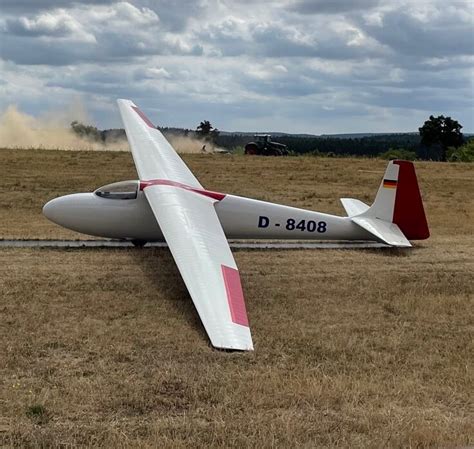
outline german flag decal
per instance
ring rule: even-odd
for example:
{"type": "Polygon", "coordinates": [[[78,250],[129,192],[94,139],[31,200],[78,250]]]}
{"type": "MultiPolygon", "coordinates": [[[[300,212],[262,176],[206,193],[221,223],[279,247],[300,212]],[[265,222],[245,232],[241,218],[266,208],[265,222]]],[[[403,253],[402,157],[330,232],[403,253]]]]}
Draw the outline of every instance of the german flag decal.
{"type": "Polygon", "coordinates": [[[392,188],[392,189],[397,187],[397,182],[396,180],[392,180],[384,179],[383,182],[383,187],[386,188],[392,188]]]}

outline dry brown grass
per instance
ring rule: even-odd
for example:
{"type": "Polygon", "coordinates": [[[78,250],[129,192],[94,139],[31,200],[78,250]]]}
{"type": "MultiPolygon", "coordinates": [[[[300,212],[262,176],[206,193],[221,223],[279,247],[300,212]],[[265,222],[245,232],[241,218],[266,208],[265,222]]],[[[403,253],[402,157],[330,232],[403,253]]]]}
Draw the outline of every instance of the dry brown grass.
{"type": "MultiPolygon", "coordinates": [[[[418,168],[433,237],[410,251],[236,251],[235,256],[241,271],[256,351],[248,354],[212,350],[168,250],[157,249],[63,250],[4,249],[0,251],[1,335],[0,371],[2,392],[0,403],[0,439],[5,447],[374,447],[456,447],[474,444],[473,379],[474,308],[473,171],[469,165],[419,163],[418,168]]],[[[332,212],[342,212],[336,198],[349,195],[371,202],[385,165],[381,160],[277,159],[191,155],[185,159],[207,187],[332,212]]],[[[0,151],[2,199],[0,237],[69,238],[79,236],[48,223],[39,213],[43,201],[60,194],[90,189],[114,180],[135,178],[129,154],[40,152],[0,151]]]]}
{"type": "MultiPolygon", "coordinates": [[[[344,214],[338,198],[346,196],[357,198],[370,203],[374,198],[386,165],[386,161],[365,159],[329,159],[308,157],[288,158],[271,158],[222,155],[206,155],[191,154],[182,156],[191,169],[196,173],[203,185],[209,189],[267,200],[331,213],[344,214]]],[[[138,179],[130,153],[122,152],[86,152],[27,150],[0,150],[0,209],[1,213],[0,236],[4,238],[86,238],[79,234],[53,226],[41,215],[41,208],[46,201],[57,196],[83,191],[91,191],[102,185],[119,180],[138,179]]],[[[474,216],[474,164],[446,164],[419,162],[416,167],[424,197],[429,222],[434,234],[472,235],[474,216]]]]}

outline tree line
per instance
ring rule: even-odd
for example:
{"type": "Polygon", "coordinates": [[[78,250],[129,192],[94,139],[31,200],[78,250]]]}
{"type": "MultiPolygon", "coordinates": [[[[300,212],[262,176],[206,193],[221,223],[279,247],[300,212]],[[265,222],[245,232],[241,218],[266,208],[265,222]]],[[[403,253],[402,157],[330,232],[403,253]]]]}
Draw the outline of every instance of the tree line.
{"type": "MultiPolygon", "coordinates": [[[[279,135],[274,140],[287,145],[293,155],[359,156],[412,159],[417,159],[447,161],[474,161],[474,139],[467,139],[461,132],[462,126],[458,121],[441,115],[437,117],[431,116],[419,129],[419,133],[407,133],[351,137],[279,135]]],[[[210,142],[219,147],[238,152],[253,138],[248,134],[223,134],[208,121],[204,119],[194,130],[180,128],[158,127],[166,135],[179,135],[201,139],[203,143],[210,142]]],[[[122,129],[107,130],[101,131],[95,127],[74,122],[71,125],[73,131],[81,137],[91,140],[104,142],[111,138],[115,140],[126,136],[122,129]]]]}
{"type": "MultiPolygon", "coordinates": [[[[400,158],[407,159],[418,159],[442,161],[474,161],[474,141],[464,137],[461,131],[463,125],[450,117],[441,116],[436,117],[432,116],[419,128],[419,133],[400,133],[381,135],[371,135],[359,137],[304,136],[286,135],[277,136],[274,140],[286,145],[295,154],[305,154],[339,156],[355,156],[384,157],[388,159],[400,158]]],[[[231,134],[233,135],[220,135],[216,140],[217,145],[229,148],[234,148],[243,146],[250,140],[248,135],[231,134]]]]}

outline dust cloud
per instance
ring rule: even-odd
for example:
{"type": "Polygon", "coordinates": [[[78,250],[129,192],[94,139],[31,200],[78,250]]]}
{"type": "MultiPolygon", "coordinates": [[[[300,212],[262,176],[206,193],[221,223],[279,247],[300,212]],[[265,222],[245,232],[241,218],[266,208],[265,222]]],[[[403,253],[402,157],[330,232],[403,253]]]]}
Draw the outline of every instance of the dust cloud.
{"type": "Polygon", "coordinates": [[[51,111],[40,117],[34,117],[22,112],[14,105],[9,105],[0,116],[0,147],[5,148],[30,149],[89,150],[106,150],[127,151],[129,147],[127,142],[124,138],[113,142],[99,142],[80,137],[71,130],[70,123],[75,120],[84,123],[88,123],[87,114],[84,108],[80,102],[75,102],[63,111],[51,111]]]}
{"type": "MultiPolygon", "coordinates": [[[[48,149],[80,151],[129,151],[129,145],[126,138],[106,137],[105,143],[79,136],[73,132],[70,126],[71,122],[76,121],[86,124],[91,122],[81,101],[75,101],[62,111],[50,111],[39,117],[35,117],[19,110],[16,105],[9,105],[0,115],[0,148],[31,149],[48,149]]],[[[167,135],[168,139],[178,153],[212,153],[217,149],[211,144],[189,136],[167,135]]]]}
{"type": "Polygon", "coordinates": [[[167,135],[166,137],[175,150],[179,153],[213,153],[220,149],[216,147],[211,143],[187,136],[167,135]]]}

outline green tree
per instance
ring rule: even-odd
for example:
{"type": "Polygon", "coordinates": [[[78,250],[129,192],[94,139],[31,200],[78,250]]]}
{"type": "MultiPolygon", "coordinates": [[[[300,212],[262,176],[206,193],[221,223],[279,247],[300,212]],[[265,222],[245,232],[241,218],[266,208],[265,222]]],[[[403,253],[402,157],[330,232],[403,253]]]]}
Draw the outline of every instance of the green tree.
{"type": "Polygon", "coordinates": [[[409,160],[411,161],[416,159],[416,154],[414,151],[410,151],[403,148],[392,148],[387,151],[383,153],[381,153],[379,157],[383,159],[390,160],[398,159],[405,160],[409,160]]]}
{"type": "Polygon", "coordinates": [[[458,148],[452,147],[448,149],[448,160],[451,162],[474,162],[474,139],[470,139],[463,145],[458,148]]]}
{"type": "Polygon", "coordinates": [[[431,115],[429,118],[419,130],[422,145],[430,150],[438,148],[440,153],[438,158],[443,161],[447,161],[447,155],[448,147],[452,147],[457,148],[463,144],[463,135],[461,131],[462,127],[458,122],[450,117],[444,117],[443,115],[436,117],[431,115]]]}
{"type": "Polygon", "coordinates": [[[218,129],[213,127],[211,123],[207,120],[205,120],[200,122],[196,129],[196,134],[200,137],[204,139],[204,140],[213,141],[218,137],[219,133],[218,129]]]}
{"type": "Polygon", "coordinates": [[[103,141],[103,134],[95,127],[90,125],[86,125],[77,121],[73,121],[71,124],[71,128],[74,133],[81,138],[86,139],[97,142],[103,141]]]}

